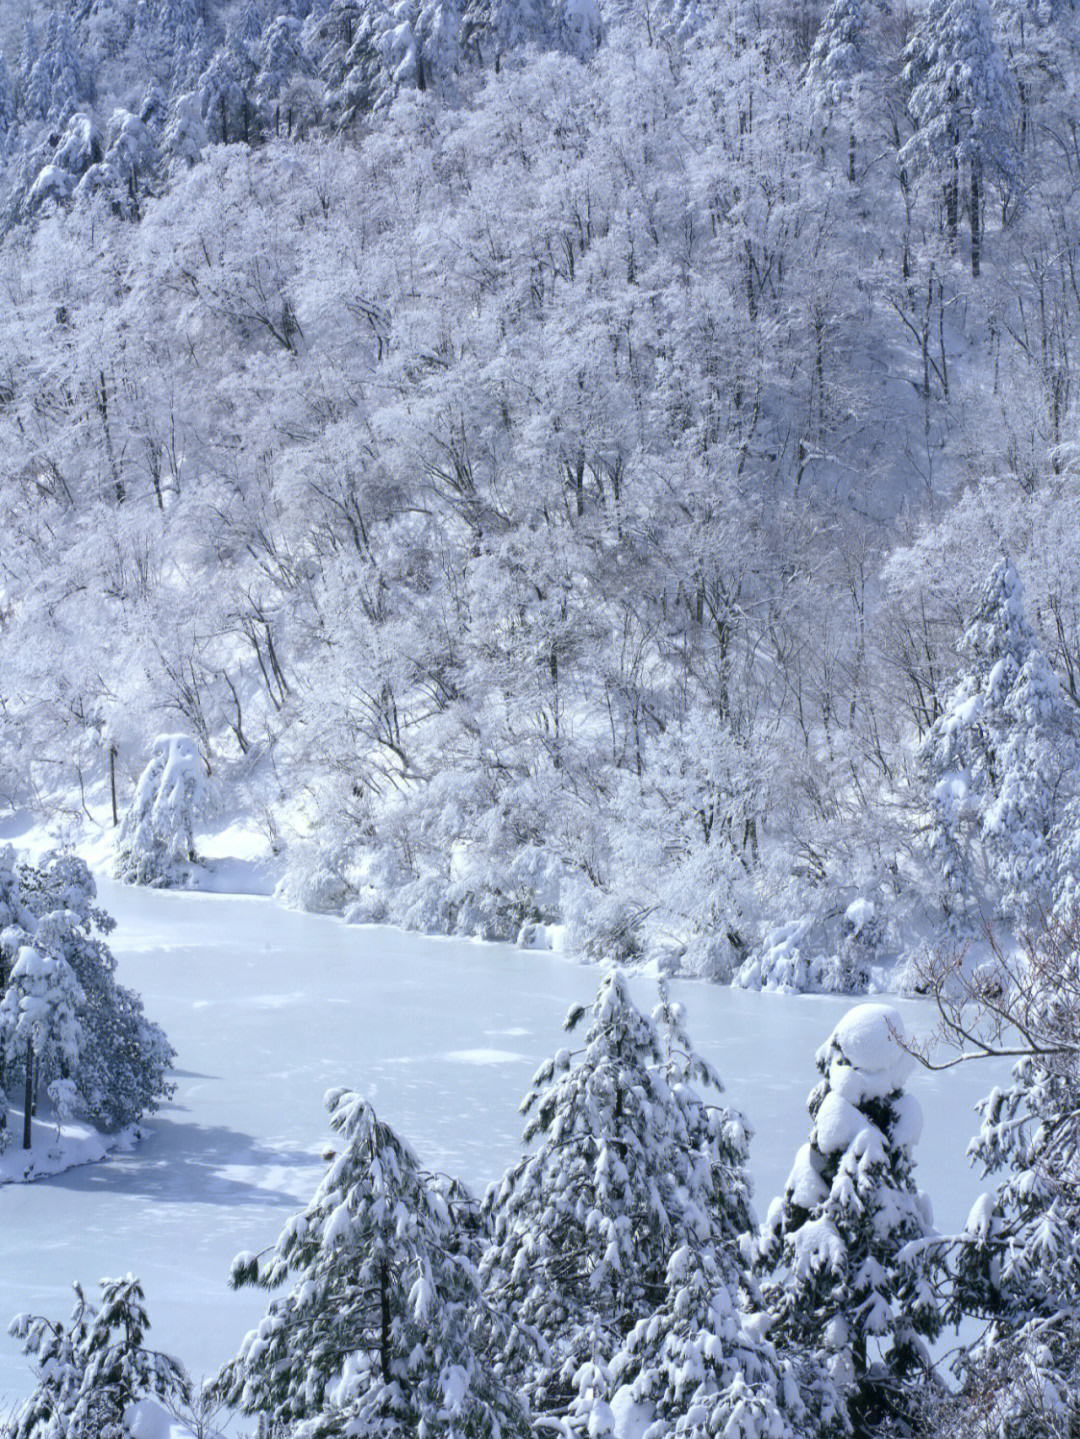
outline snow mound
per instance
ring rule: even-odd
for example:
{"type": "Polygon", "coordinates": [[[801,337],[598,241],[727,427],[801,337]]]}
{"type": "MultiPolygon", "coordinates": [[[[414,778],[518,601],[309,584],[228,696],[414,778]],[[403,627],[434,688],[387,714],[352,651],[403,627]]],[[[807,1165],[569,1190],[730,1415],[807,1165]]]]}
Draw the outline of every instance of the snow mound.
{"type": "Polygon", "coordinates": [[[829,1092],[823,1101],[817,1115],[815,1134],[817,1148],[824,1154],[841,1152],[849,1148],[861,1130],[866,1127],[866,1119],[855,1106],[836,1092],[829,1092]]]}

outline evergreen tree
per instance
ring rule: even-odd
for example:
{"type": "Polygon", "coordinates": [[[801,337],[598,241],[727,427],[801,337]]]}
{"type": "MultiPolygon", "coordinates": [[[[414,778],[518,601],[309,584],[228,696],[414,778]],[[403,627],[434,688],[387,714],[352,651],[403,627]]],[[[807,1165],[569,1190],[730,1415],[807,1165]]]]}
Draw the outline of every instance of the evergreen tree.
{"type": "Polygon", "coordinates": [[[24,1077],[24,1118],[23,1149],[31,1149],[32,1117],[36,1100],[36,1081],[38,1072],[56,1072],[66,1079],[77,1067],[86,1035],[79,1017],[86,1000],[73,971],[62,955],[41,952],[27,944],[19,948],[0,1005],[0,1041],[5,1071],[21,1065],[24,1077]]]}
{"type": "Polygon", "coordinates": [[[58,8],[49,12],[41,39],[41,44],[26,75],[23,97],[24,112],[32,120],[48,120],[53,123],[64,124],[87,93],[88,79],[75,44],[66,12],[58,8]]]}
{"type": "Polygon", "coordinates": [[[826,108],[847,111],[850,123],[848,146],[848,180],[855,183],[857,150],[856,121],[863,82],[874,61],[874,53],[870,43],[869,15],[864,0],[833,0],[824,13],[811,53],[806,79],[818,90],[826,108]]]}
{"type": "Polygon", "coordinates": [[[912,1414],[917,1391],[927,1383],[929,1359],[924,1342],[939,1333],[942,1320],[931,1282],[934,1261],[927,1258],[901,1259],[904,1246],[933,1236],[928,1201],[914,1186],[912,1151],[921,1131],[922,1117],[917,1101],[902,1089],[912,1061],[900,1046],[905,1031],[899,1013],[886,1005],[858,1005],[843,1018],[816,1057],[822,1078],[807,1101],[813,1122],[810,1139],[798,1153],[782,1199],[774,1200],[759,1239],[762,1268],[776,1271],[764,1289],[779,1344],[792,1343],[814,1351],[837,1385],[855,1435],[869,1437],[888,1419],[903,1424],[912,1414]]]}
{"type": "Polygon", "coordinates": [[[918,127],[902,153],[902,159],[918,166],[932,164],[943,174],[946,225],[950,238],[955,241],[961,205],[960,180],[962,169],[967,168],[969,183],[967,208],[971,235],[971,269],[974,276],[980,275],[984,176],[994,171],[1007,174],[1012,164],[1009,117],[1013,102],[1012,84],[995,37],[992,15],[986,0],[933,0],[905,49],[905,77],[910,89],[908,108],[918,127]]]}
{"type": "Polygon", "coordinates": [[[948,904],[963,907],[969,888],[980,878],[971,858],[971,840],[982,850],[997,905],[1006,917],[1025,917],[1048,905],[1055,880],[1056,856],[1080,758],[1075,715],[1024,613],[1022,583],[1014,566],[1005,559],[995,566],[958,649],[967,666],[946,710],[930,730],[920,750],[932,784],[933,844],[944,872],[948,904]]]}
{"type": "Polygon", "coordinates": [[[0,157],[4,156],[14,142],[17,123],[15,87],[4,54],[0,50],[0,157]]]}
{"type": "Polygon", "coordinates": [[[618,1433],[612,1399],[621,1387],[629,1396],[643,1422],[642,1439],[709,1439],[718,1434],[740,1439],[787,1439],[793,1435],[828,1432],[839,1416],[833,1387],[792,1348],[780,1354],[763,1338],[761,1317],[747,1308],[747,1296],[757,1291],[737,1263],[734,1251],[718,1251],[688,1243],[675,1250],[667,1266],[665,1296],[656,1311],[636,1323],[605,1372],[592,1373],[586,1365],[568,1421],[571,1432],[603,1439],[618,1433]]]}
{"type": "MultiPolygon", "coordinates": [[[[836,1392],[794,1346],[780,1356],[763,1337],[761,1296],[742,1255],[747,1228],[753,1217],[747,1203],[749,1185],[744,1169],[746,1136],[720,1167],[701,1166],[697,1180],[681,1178],[680,1190],[718,1224],[701,1226],[671,1253],[654,1311],[638,1319],[608,1364],[584,1364],[576,1377],[578,1392],[567,1419],[571,1431],[600,1439],[618,1432],[612,1399],[627,1392],[643,1425],[643,1439],[665,1439],[673,1433],[693,1439],[722,1434],[745,1439],[770,1439],[825,1430],[838,1416],[836,1392]]],[[[665,1079],[684,1100],[692,1096],[686,1085],[695,1076],[714,1086],[715,1074],[701,1070],[683,1028],[680,1007],[671,1005],[664,988],[655,1018],[665,1031],[665,1079]]],[[[678,1125],[677,1153],[699,1159],[711,1151],[707,1128],[678,1125]]],[[[708,1111],[691,1107],[689,1112],[700,1122],[708,1111]]]]}
{"type": "Polygon", "coordinates": [[[355,12],[353,38],[341,64],[340,77],[327,96],[329,106],[343,123],[389,105],[401,89],[432,90],[453,97],[460,65],[462,20],[458,0],[373,0],[355,12]]]}
{"type": "Polygon", "coordinates": [[[3,1430],[4,1439],[124,1439],[131,1433],[124,1417],[132,1404],[150,1394],[167,1401],[189,1401],[191,1384],[181,1364],[170,1356],[144,1347],[149,1325],[141,1283],[129,1274],[124,1279],[102,1279],[100,1308],[88,1303],[79,1284],[75,1285],[76,1303],[69,1326],[37,1316],[19,1315],[11,1324],[10,1333],[23,1340],[25,1354],[33,1357],[38,1376],[37,1388],[3,1430]]]}
{"type": "Polygon", "coordinates": [[[184,882],[190,864],[195,862],[194,827],[206,804],[204,769],[195,740],[185,735],[161,735],[154,741],[151,757],[138,781],[132,803],[119,829],[117,875],[130,882],[166,887],[184,882]]]}
{"type": "Polygon", "coordinates": [[[1073,1432],[1080,1419],[1080,1183],[1075,1162],[1080,1129],[1080,906],[1075,892],[1068,895],[1037,934],[1027,936],[1013,966],[1016,979],[1006,1013],[1019,1027],[1012,1032],[1029,1052],[1015,1065],[1010,1086],[995,1089],[980,1103],[981,1128],[969,1151],[984,1173],[1001,1176],[996,1190],[976,1204],[954,1251],[951,1319],[975,1317],[983,1324],[979,1339],[961,1361],[964,1401],[959,1434],[1025,1435],[1025,1439],[1053,1439],[1073,1432]]]}
{"type": "Polygon", "coordinates": [[[483,1357],[487,1345],[499,1343],[499,1324],[480,1299],[472,1221],[459,1222],[460,1189],[447,1192],[421,1171],[415,1155],[360,1097],[342,1089],[327,1094],[331,1125],[343,1143],[309,1206],[287,1224],[268,1262],[243,1254],[234,1262],[231,1284],[276,1288],[292,1277],[291,1292],[272,1302],[267,1315],[215,1382],[215,1392],[247,1413],[265,1415],[271,1424],[291,1425],[296,1436],[355,1435],[401,1439],[414,1434],[461,1439],[507,1439],[530,1432],[526,1416],[515,1395],[496,1380],[483,1357]]]}
{"type": "Polygon", "coordinates": [[[268,127],[277,135],[283,134],[292,135],[295,128],[304,131],[316,108],[314,92],[311,85],[315,72],[312,63],[303,46],[303,29],[299,20],[289,15],[278,15],[268,26],[260,48],[258,73],[254,83],[254,96],[268,127]]]}
{"type": "Polygon", "coordinates": [[[720,1090],[718,1075],[689,1046],[677,1010],[665,1005],[659,1017],[669,1025],[666,1047],[656,1026],[632,1004],[624,976],[616,970],[604,979],[592,1007],[572,1007],[564,1026],[571,1031],[587,1018],[583,1049],[576,1055],[565,1048],[539,1070],[520,1108],[530,1117],[524,1138],[535,1145],[484,1199],[494,1235],[482,1265],[488,1297],[518,1322],[506,1354],[506,1374],[525,1389],[539,1410],[565,1410],[591,1368],[602,1372],[630,1331],[665,1301],[670,1257],[684,1245],[708,1254],[731,1249],[753,1220],[745,1171],[748,1130],[738,1113],[702,1103],[692,1084],[720,1090]],[[542,1339],[540,1358],[534,1357],[535,1333],[542,1339]]]}
{"type": "Polygon", "coordinates": [[[5,1082],[22,1079],[24,1089],[35,1095],[38,1083],[70,1079],[92,1121],[109,1129],[117,1129],[154,1110],[171,1089],[166,1077],[175,1055],[162,1030],[145,1018],[140,997],[115,981],[116,962],[104,939],[116,922],[95,905],[96,886],[85,862],[63,851],[48,852],[38,866],[16,866],[10,849],[0,859],[0,917],[11,916],[0,937],[0,992],[0,1028],[6,1036],[5,1082]],[[37,958],[27,958],[18,977],[13,970],[22,949],[31,949],[37,958]],[[25,1062],[29,1038],[36,1061],[33,1083],[25,1062]],[[34,1024],[55,1033],[43,1049],[34,1024]]]}

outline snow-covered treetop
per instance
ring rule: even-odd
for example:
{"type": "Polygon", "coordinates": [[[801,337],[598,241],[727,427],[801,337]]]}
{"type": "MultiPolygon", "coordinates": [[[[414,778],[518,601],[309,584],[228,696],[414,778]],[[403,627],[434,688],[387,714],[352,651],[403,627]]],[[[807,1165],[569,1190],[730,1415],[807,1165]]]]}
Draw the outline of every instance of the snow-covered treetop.
{"type": "Polygon", "coordinates": [[[922,1254],[909,1264],[904,1248],[933,1234],[929,1203],[917,1189],[912,1178],[912,1150],[921,1132],[922,1116],[918,1102],[902,1090],[913,1061],[903,1047],[907,1035],[899,1012],[890,1005],[870,1003],[849,1010],[816,1055],[822,1079],[808,1098],[813,1125],[809,1141],[799,1149],[782,1198],[774,1200],[760,1234],[762,1267],[778,1271],[764,1289],[780,1334],[820,1351],[822,1366],[836,1382],[852,1413],[903,1407],[906,1376],[929,1362],[922,1340],[939,1332],[941,1318],[928,1276],[933,1260],[922,1254]]]}
{"type": "Polygon", "coordinates": [[[816,1058],[819,1069],[826,1074],[830,1090],[854,1106],[860,1106],[867,1098],[883,1098],[900,1092],[915,1063],[911,1055],[903,1046],[908,1042],[903,1017],[894,1007],[879,1003],[866,1003],[852,1008],[836,1026],[826,1043],[818,1050],[816,1058]]]}

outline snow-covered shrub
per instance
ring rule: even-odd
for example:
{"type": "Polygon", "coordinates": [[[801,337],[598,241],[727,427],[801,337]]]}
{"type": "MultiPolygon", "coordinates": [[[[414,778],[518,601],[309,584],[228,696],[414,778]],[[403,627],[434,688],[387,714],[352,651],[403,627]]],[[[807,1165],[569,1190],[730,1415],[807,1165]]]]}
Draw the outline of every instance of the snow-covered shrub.
{"type": "Polygon", "coordinates": [[[39,1381],[34,1393],[17,1409],[3,1431],[4,1439],[40,1439],[49,1434],[71,1439],[124,1439],[133,1432],[126,1422],[133,1406],[152,1394],[167,1403],[189,1402],[192,1388],[183,1366],[170,1356],[148,1348],[143,1344],[149,1325],[141,1283],[130,1274],[121,1279],[102,1279],[100,1306],[89,1303],[79,1285],[75,1284],[76,1302],[69,1325],[25,1313],[15,1317],[9,1331],[23,1342],[24,1353],[31,1358],[39,1381]]]}
{"type": "Polygon", "coordinates": [[[872,964],[879,958],[884,932],[874,901],[859,898],[840,910],[838,906],[823,917],[811,914],[769,930],[736,971],[732,981],[739,987],[804,992],[865,993],[870,983],[872,964]]]}
{"type": "Polygon", "coordinates": [[[914,1184],[912,1150],[923,1127],[920,1106],[902,1087],[914,1061],[901,1046],[906,1036],[901,1015],[890,1006],[864,1003],[848,1012],[816,1056],[822,1078],[807,1101],[813,1122],[809,1142],[799,1150],[782,1198],[774,1200],[758,1237],[761,1266],[773,1275],[763,1291],[775,1320],[776,1343],[793,1342],[814,1351],[839,1388],[856,1435],[870,1436],[885,1415],[902,1416],[910,1409],[915,1391],[926,1383],[929,1361],[925,1341],[936,1336],[943,1322],[930,1280],[935,1260],[918,1252],[917,1242],[934,1236],[929,1203],[914,1184]],[[915,1257],[909,1260],[901,1251],[916,1243],[915,1257]]]}
{"type": "Polygon", "coordinates": [[[195,740],[185,734],[161,735],[153,742],[151,758],[138,780],[132,803],[120,827],[117,842],[117,877],[131,882],[159,887],[182,886],[190,872],[189,866],[197,861],[193,830],[206,805],[205,769],[195,740]]]}

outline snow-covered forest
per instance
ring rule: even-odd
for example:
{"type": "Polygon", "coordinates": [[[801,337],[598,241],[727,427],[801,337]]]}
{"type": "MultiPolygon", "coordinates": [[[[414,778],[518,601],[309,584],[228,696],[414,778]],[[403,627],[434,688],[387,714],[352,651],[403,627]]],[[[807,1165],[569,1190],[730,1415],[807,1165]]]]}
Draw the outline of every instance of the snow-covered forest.
{"type": "Polygon", "coordinates": [[[78,821],[88,805],[124,813],[157,734],[181,730],[197,741],[214,801],[262,826],[299,904],[418,929],[547,942],[716,978],[858,992],[874,969],[987,915],[1008,923],[1054,904],[1078,836],[1073,753],[1080,649],[1076,477],[1078,18],[1072,6],[935,0],[924,9],[849,0],[709,5],[265,0],[4,5],[0,101],[4,236],[0,246],[1,788],[6,802],[78,821]]]}
{"type": "MultiPolygon", "coordinates": [[[[487,1148],[481,1194],[421,1156],[363,1069],[328,1077],[329,1146],[318,1166],[266,1138],[281,1233],[246,1236],[231,1283],[274,1292],[202,1390],[147,1335],[155,1295],[133,1273],[83,1274],[69,1320],[50,1289],[14,1321],[37,1387],[0,1417],[3,1439],[205,1439],[223,1422],[276,1439],[1069,1439],[1080,1424],[1080,1078],[1080,397],[1070,369],[1080,341],[1080,10],[1069,0],[2,0],[0,7],[0,834],[33,842],[0,852],[0,1183],[104,1156],[139,1189],[148,1171],[117,1157],[207,1084],[119,971],[94,874],[124,893],[239,886],[239,845],[282,904],[331,916],[342,982],[372,925],[517,944],[522,963],[603,962],[523,1097],[524,1135],[502,1178],[487,1148]],[[919,996],[916,1013],[874,1001],[835,1011],[807,1048],[809,1115],[766,1212],[751,1208],[751,1129],[666,986],[676,976],[758,990],[919,996]],[[970,1154],[990,1192],[939,1230],[913,1167],[923,1119],[909,1085],[914,1058],[949,1065],[960,1050],[987,1061],[970,1154]],[[637,1004],[621,966],[660,980],[657,1006],[637,1004]]],[[[378,999],[399,1044],[407,1030],[398,934],[378,999]]],[[[221,1130],[213,1185],[252,1160],[253,1135],[221,1130]]],[[[151,973],[171,1026],[211,1000],[151,973]]],[[[296,1089],[311,1065],[252,1055],[259,1081],[296,1089]]],[[[243,1012],[206,1020],[219,1049],[244,1034],[243,1012]]],[[[781,996],[726,992],[750,1004],[756,1034],[781,996]]]]}

